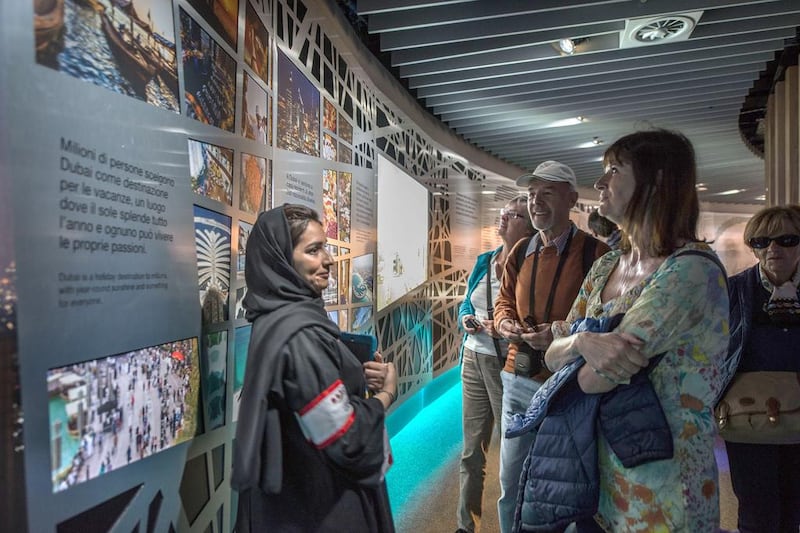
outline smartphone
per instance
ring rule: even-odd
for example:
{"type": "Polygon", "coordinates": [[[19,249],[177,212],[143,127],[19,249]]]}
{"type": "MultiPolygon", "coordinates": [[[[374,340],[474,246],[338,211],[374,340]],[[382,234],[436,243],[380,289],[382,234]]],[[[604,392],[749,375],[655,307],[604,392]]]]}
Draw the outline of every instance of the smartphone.
{"type": "Polygon", "coordinates": [[[377,338],[371,335],[357,334],[346,332],[341,332],[340,339],[347,347],[362,363],[373,360],[375,351],[377,350],[377,338]]]}
{"type": "Polygon", "coordinates": [[[470,328],[475,329],[481,329],[482,325],[478,320],[473,317],[465,320],[465,325],[470,328]]]}

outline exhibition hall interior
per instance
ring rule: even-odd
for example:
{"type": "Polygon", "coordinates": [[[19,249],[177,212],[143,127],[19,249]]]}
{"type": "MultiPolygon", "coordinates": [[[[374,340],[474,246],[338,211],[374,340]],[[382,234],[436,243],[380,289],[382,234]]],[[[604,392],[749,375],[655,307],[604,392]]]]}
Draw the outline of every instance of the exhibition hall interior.
{"type": "MultiPolygon", "coordinates": [[[[1,439],[0,530],[26,532],[172,532],[227,533],[235,531],[239,496],[230,483],[252,324],[245,315],[247,240],[259,231],[259,214],[290,202],[318,211],[331,261],[327,287],[320,292],[326,315],[341,331],[370,336],[397,372],[397,393],[384,418],[393,460],[385,478],[395,529],[401,532],[456,532],[462,433],[462,344],[465,334],[458,314],[478,255],[502,245],[498,229],[510,201],[529,191],[516,180],[555,159],[574,171],[577,196],[568,218],[584,232],[601,199],[594,183],[605,174],[603,153],[619,138],[634,132],[662,128],[683,133],[696,149],[697,236],[713,250],[730,276],[758,263],[743,237],[748,220],[765,207],[800,203],[800,82],[798,74],[800,1],[610,0],[520,2],[513,0],[19,0],[0,4],[0,122],[0,419],[1,439]]],[[[480,532],[498,532],[498,427],[487,451],[480,532]]],[[[718,437],[714,449],[719,474],[720,530],[737,530],[737,511],[724,444],[718,437]]]]}

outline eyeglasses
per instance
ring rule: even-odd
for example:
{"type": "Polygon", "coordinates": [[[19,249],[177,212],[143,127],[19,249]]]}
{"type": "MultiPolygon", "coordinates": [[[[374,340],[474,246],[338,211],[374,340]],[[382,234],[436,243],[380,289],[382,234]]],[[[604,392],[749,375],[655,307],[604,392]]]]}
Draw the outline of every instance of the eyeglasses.
{"type": "Polygon", "coordinates": [[[521,218],[525,218],[525,216],[521,214],[511,211],[505,209],[501,209],[500,216],[504,218],[512,219],[521,218]]]}
{"type": "Polygon", "coordinates": [[[753,237],[749,239],[748,244],[752,249],[764,249],[768,247],[773,240],[778,245],[782,247],[793,247],[800,244],[800,235],[792,234],[780,235],[782,236],[772,237],[761,236],[759,237],[753,237]]]}

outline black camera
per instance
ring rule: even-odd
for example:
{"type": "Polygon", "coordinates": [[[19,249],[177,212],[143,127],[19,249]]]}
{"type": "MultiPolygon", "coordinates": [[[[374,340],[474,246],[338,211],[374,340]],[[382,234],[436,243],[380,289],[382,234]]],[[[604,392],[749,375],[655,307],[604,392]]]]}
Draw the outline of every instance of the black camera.
{"type": "Polygon", "coordinates": [[[519,341],[518,348],[514,361],[514,371],[516,375],[526,377],[532,377],[542,371],[544,356],[544,351],[535,349],[523,341],[519,341]]]}

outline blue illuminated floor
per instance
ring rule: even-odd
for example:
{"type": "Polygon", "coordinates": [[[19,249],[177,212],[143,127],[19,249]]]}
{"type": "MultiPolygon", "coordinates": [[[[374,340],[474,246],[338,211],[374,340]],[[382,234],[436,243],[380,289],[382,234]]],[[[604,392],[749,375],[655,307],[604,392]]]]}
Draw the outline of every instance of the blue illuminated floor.
{"type": "Polygon", "coordinates": [[[400,430],[391,439],[394,463],[387,475],[387,486],[396,523],[403,523],[405,514],[415,508],[416,499],[426,497],[426,489],[438,486],[442,477],[453,471],[451,462],[460,452],[462,444],[461,421],[461,381],[457,381],[436,399],[422,409],[400,430]]]}

